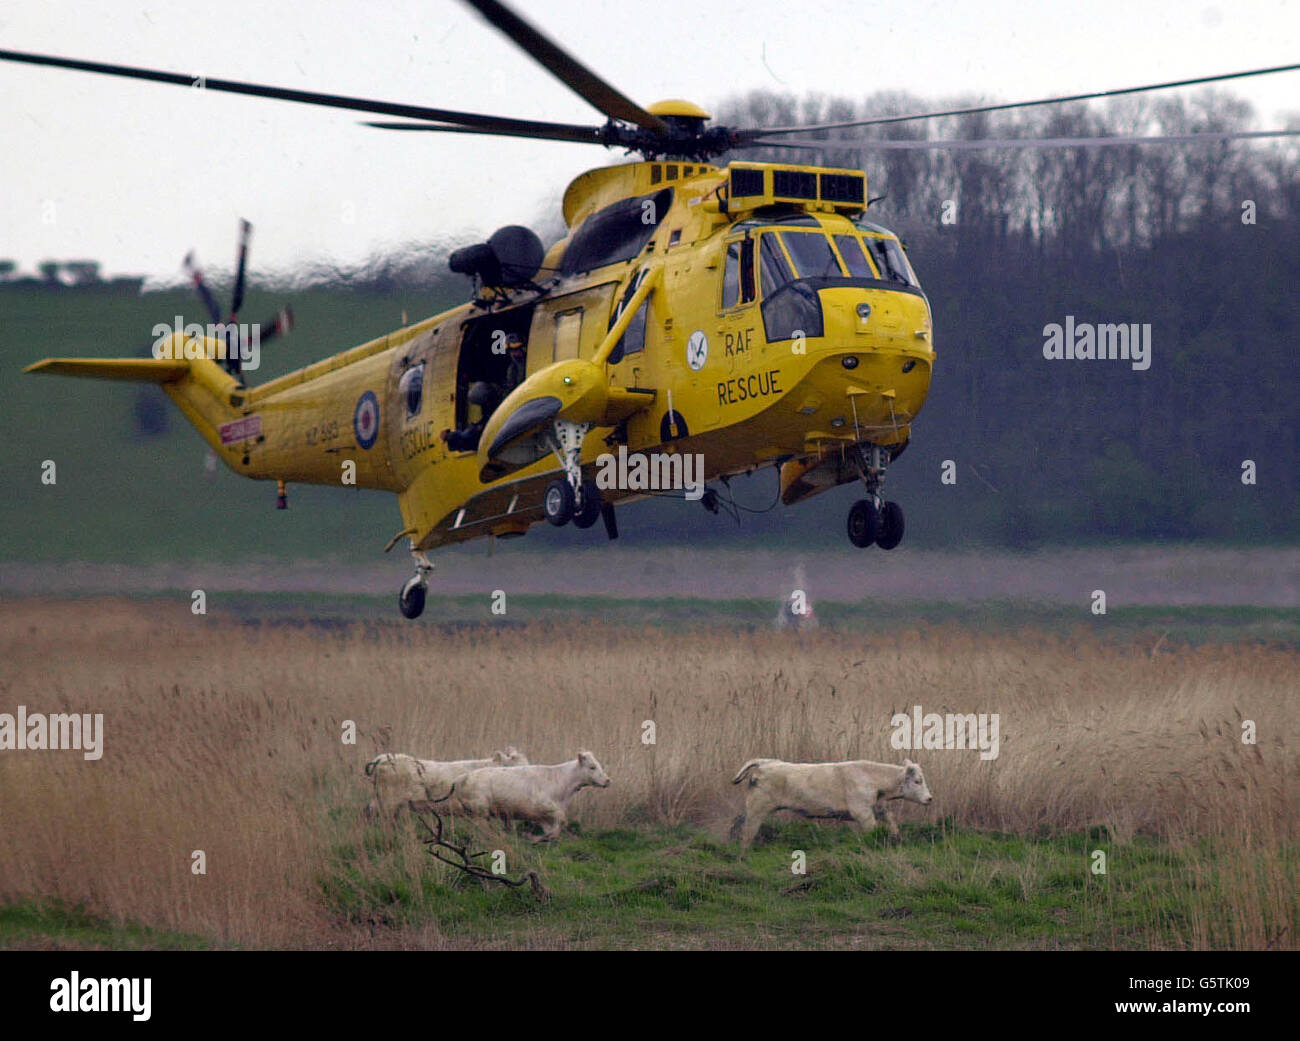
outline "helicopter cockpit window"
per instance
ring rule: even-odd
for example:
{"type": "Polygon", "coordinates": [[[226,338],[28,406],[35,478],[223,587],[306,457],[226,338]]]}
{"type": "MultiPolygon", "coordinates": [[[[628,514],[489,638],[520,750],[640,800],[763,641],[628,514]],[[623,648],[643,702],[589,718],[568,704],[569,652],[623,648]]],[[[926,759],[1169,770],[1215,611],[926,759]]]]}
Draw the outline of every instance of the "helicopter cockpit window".
{"type": "Polygon", "coordinates": [[[413,418],[419,414],[422,402],[424,363],[422,362],[404,371],[399,382],[399,396],[405,402],[407,418],[413,418]]]}
{"type": "Polygon", "coordinates": [[[835,243],[851,276],[870,278],[875,278],[876,276],[867,260],[860,242],[854,235],[836,235],[835,243]]]}
{"type": "Polygon", "coordinates": [[[667,216],[673,200],[673,189],[666,188],[648,195],[621,200],[589,216],[574,233],[564,253],[561,265],[561,275],[567,276],[596,269],[611,264],[630,260],[638,256],[658,229],[662,220],[667,216]]]}
{"type": "Polygon", "coordinates": [[[880,278],[887,281],[893,281],[912,286],[918,286],[919,284],[898,242],[894,239],[873,237],[869,235],[864,240],[880,273],[880,278]]]}
{"type": "Polygon", "coordinates": [[[723,310],[750,303],[756,298],[756,290],[754,272],[754,243],[751,237],[728,243],[726,262],[724,272],[722,306],[723,310]]]}
{"type": "Polygon", "coordinates": [[[762,290],[765,297],[771,295],[794,278],[785,257],[774,235],[765,233],[760,239],[760,261],[762,290]]]}
{"type": "Polygon", "coordinates": [[[820,301],[816,289],[803,279],[811,277],[839,276],[841,271],[825,235],[820,232],[802,232],[782,231],[763,233],[760,249],[763,285],[762,315],[767,339],[771,342],[808,337],[820,337],[823,332],[823,320],[820,301]],[[778,240],[785,242],[798,271],[792,271],[778,240]],[[801,250],[790,243],[799,239],[816,240],[801,250]]]}
{"type": "Polygon", "coordinates": [[[832,277],[840,277],[844,274],[825,234],[819,231],[811,232],[782,231],[780,234],[800,276],[807,278],[832,277]]]}

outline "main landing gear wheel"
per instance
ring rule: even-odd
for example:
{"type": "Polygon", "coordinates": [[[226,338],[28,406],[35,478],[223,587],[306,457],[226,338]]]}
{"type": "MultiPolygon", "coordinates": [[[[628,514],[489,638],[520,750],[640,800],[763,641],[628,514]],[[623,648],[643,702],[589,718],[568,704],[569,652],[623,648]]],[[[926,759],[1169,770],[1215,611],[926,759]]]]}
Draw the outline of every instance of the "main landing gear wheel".
{"type": "Polygon", "coordinates": [[[573,515],[573,523],[577,528],[584,529],[592,527],[601,517],[602,505],[602,498],[599,490],[593,480],[584,480],[581,486],[579,496],[579,503],[573,515]]]}
{"type": "Polygon", "coordinates": [[[543,503],[544,514],[547,521],[557,527],[565,525],[573,518],[575,507],[575,495],[567,479],[559,477],[548,484],[544,494],[543,503]]]}
{"type": "Polygon", "coordinates": [[[847,532],[850,540],[857,548],[866,548],[874,544],[879,536],[881,527],[880,514],[873,502],[864,499],[855,502],[848,513],[847,532]]]}
{"type": "Polygon", "coordinates": [[[406,619],[414,619],[422,614],[425,605],[428,580],[434,569],[434,565],[428,557],[426,551],[419,550],[414,547],[414,537],[412,537],[411,555],[417,572],[403,585],[399,594],[399,610],[406,619]]]}
{"type": "Polygon", "coordinates": [[[408,580],[401,589],[399,596],[399,610],[406,619],[415,619],[423,612],[426,600],[426,584],[422,575],[417,575],[408,580]]]}
{"type": "Polygon", "coordinates": [[[553,480],[547,485],[543,497],[543,510],[546,521],[555,526],[563,526],[573,519],[581,499],[595,498],[595,514],[588,522],[585,514],[580,526],[589,527],[599,515],[599,494],[592,485],[593,496],[587,496],[580,461],[584,440],[592,425],[557,419],[553,424],[553,430],[549,439],[550,447],[562,465],[563,476],[553,480]]]}
{"type": "Polygon", "coordinates": [[[903,538],[905,527],[903,510],[898,503],[891,501],[885,503],[880,514],[880,528],[876,543],[883,550],[891,550],[899,545],[903,538]]]}

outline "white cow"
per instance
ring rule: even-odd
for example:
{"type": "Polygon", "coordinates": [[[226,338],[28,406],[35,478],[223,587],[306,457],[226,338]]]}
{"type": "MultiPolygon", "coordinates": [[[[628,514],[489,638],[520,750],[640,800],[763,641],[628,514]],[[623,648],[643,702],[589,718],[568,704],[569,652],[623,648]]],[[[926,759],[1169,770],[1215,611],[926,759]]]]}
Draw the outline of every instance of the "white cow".
{"type": "Polygon", "coordinates": [[[445,796],[456,779],[470,771],[488,767],[514,767],[528,764],[527,758],[511,745],[502,750],[495,751],[489,758],[448,761],[423,760],[406,754],[383,753],[365,765],[365,773],[373,779],[375,797],[365,806],[365,815],[372,819],[387,809],[395,816],[412,801],[435,799],[445,796]]]}
{"type": "Polygon", "coordinates": [[[449,812],[480,817],[495,816],[508,822],[512,819],[522,819],[543,824],[543,832],[534,842],[556,838],[567,820],[567,807],[574,795],[584,787],[606,788],[612,783],[591,751],[579,750],[576,759],[553,765],[537,765],[509,768],[492,767],[466,773],[456,780],[452,798],[447,801],[449,812]]]}
{"type": "Polygon", "coordinates": [[[926,805],[933,801],[920,766],[906,758],[901,766],[863,760],[816,764],[791,763],[769,758],[757,758],[745,763],[733,780],[733,784],[748,783],[745,813],[735,819],[731,832],[732,838],[740,836],[742,857],[749,847],[765,817],[776,810],[789,810],[807,818],[852,820],[864,831],[871,831],[878,823],[885,822],[892,837],[898,837],[898,827],[887,807],[890,800],[902,799],[926,805]]]}

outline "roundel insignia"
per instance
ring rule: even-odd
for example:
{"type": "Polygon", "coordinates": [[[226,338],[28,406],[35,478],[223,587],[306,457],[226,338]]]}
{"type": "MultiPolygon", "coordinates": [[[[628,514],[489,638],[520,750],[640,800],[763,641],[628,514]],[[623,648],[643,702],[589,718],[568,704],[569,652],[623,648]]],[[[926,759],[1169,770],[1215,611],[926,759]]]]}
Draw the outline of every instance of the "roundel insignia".
{"type": "Polygon", "coordinates": [[[686,347],[686,360],[691,369],[697,371],[703,367],[707,360],[709,346],[706,334],[701,330],[697,330],[691,334],[686,347]]]}
{"type": "Polygon", "coordinates": [[[375,394],[367,390],[358,400],[355,408],[353,420],[354,431],[358,445],[363,449],[369,450],[377,439],[379,428],[379,406],[375,394]]]}

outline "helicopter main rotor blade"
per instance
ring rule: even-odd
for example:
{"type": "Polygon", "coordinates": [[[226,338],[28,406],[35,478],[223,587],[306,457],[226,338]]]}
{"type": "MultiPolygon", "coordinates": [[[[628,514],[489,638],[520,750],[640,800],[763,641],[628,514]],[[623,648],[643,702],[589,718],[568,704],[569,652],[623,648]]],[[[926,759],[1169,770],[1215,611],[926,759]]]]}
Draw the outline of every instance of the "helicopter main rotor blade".
{"type": "Polygon", "coordinates": [[[247,260],[252,230],[251,222],[241,219],[239,240],[237,254],[237,271],[232,296],[230,311],[230,320],[234,321],[242,307],[245,293],[246,273],[247,260]]]}
{"type": "Polygon", "coordinates": [[[773,140],[757,139],[747,142],[743,147],[783,147],[827,151],[865,151],[1038,149],[1080,147],[1102,147],[1159,144],[1221,142],[1226,140],[1271,138],[1300,136],[1300,130],[1270,130],[1246,132],[1207,132],[1182,135],[1117,135],[1098,137],[952,139],[946,140],[870,139],[787,139],[773,140]]]}
{"type": "Polygon", "coordinates": [[[531,136],[528,132],[531,128],[567,126],[493,116],[269,86],[265,85],[173,73],[162,71],[6,50],[0,50],[0,60],[80,71],[227,93],[267,98],[318,106],[420,120],[428,120],[483,128],[489,132],[508,134],[523,131],[517,136],[531,136]]]}
{"type": "Polygon", "coordinates": [[[992,112],[1126,95],[1178,87],[1198,85],[1257,76],[1300,70],[1300,63],[1137,86],[1026,101],[973,106],[931,112],[828,123],[768,128],[756,128],[734,131],[743,140],[779,135],[883,125],[954,116],[992,112]]]}
{"type": "Polygon", "coordinates": [[[662,133],[667,132],[666,124],[614,88],[505,5],[497,0],[465,0],[492,25],[512,40],[535,60],[596,108],[608,116],[638,125],[645,129],[662,133]]]}
{"type": "MultiPolygon", "coordinates": [[[[587,127],[576,125],[537,123],[526,127],[513,127],[493,128],[460,126],[434,123],[367,121],[362,125],[386,130],[477,134],[593,144],[606,144],[603,127],[587,127]]],[[[517,124],[525,121],[511,120],[506,122],[517,124]]]]}

